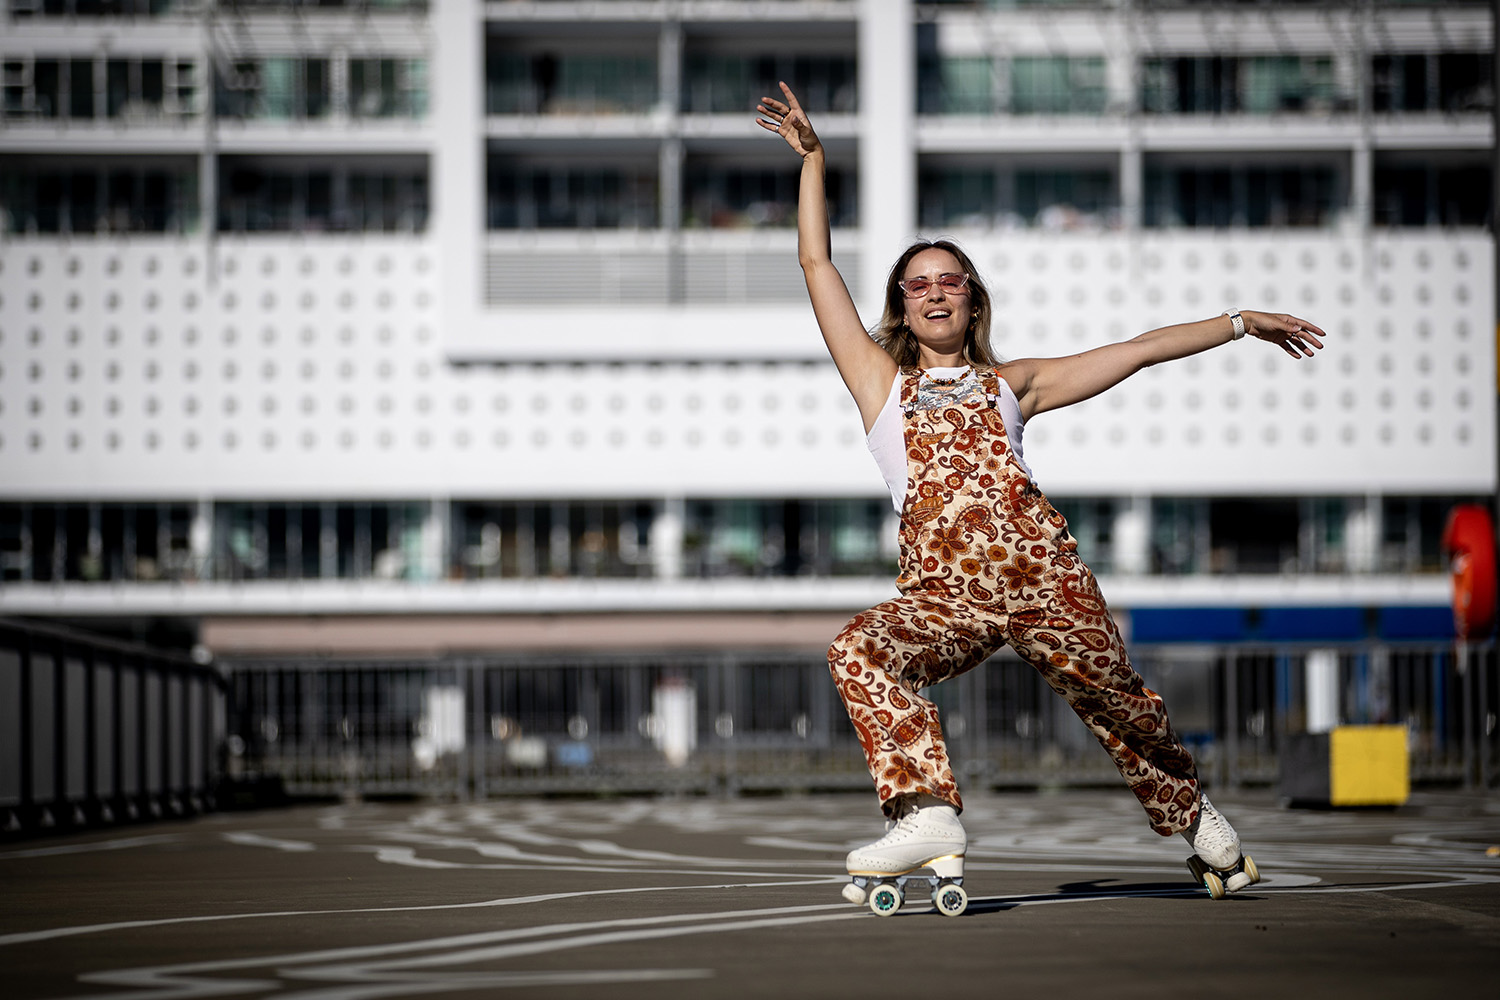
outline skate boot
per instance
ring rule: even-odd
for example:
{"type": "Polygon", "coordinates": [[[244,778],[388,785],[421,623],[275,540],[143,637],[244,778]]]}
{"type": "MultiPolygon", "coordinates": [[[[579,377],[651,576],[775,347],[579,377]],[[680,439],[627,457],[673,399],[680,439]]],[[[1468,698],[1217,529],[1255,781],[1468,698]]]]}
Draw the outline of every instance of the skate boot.
{"type": "Polygon", "coordinates": [[[890,916],[904,905],[908,882],[919,882],[925,886],[935,907],[946,916],[962,915],[969,899],[962,885],[967,838],[954,807],[932,796],[904,797],[884,837],[849,853],[845,864],[853,880],[843,890],[844,899],[857,904],[867,903],[875,914],[890,916]],[[925,867],[931,874],[912,874],[925,867]]]}
{"type": "Polygon", "coordinates": [[[1261,881],[1254,860],[1242,853],[1238,836],[1227,820],[1213,806],[1205,794],[1200,800],[1200,811],[1192,826],[1182,834],[1196,852],[1187,859],[1188,868],[1214,899],[1221,899],[1229,892],[1234,892],[1261,881]]]}

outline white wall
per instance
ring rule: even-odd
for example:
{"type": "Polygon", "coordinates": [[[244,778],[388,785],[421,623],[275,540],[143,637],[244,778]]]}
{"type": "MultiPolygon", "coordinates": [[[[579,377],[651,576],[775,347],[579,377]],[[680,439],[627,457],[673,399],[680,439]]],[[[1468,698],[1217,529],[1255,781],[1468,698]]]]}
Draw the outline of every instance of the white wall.
{"type": "MultiPolygon", "coordinates": [[[[813,495],[881,493],[856,417],[805,307],[724,306],[711,336],[745,346],[743,363],[695,359],[687,349],[661,352],[656,362],[450,365],[438,327],[436,266],[430,239],[390,237],[264,238],[221,242],[217,285],[208,285],[200,243],[141,239],[23,239],[0,244],[0,488],[5,497],[228,497],[813,495]]],[[[1233,305],[1291,310],[1328,330],[1329,348],[1313,360],[1293,363],[1270,345],[1249,340],[1145,373],[1095,401],[1034,419],[1026,434],[1027,456],[1045,490],[1077,494],[1486,492],[1496,485],[1492,251],[1487,237],[1416,234],[1377,237],[1368,245],[1332,235],[975,236],[968,245],[996,291],[998,350],[1007,355],[1060,355],[1233,305]]],[[[548,338],[567,338],[566,315],[548,338]]]]}

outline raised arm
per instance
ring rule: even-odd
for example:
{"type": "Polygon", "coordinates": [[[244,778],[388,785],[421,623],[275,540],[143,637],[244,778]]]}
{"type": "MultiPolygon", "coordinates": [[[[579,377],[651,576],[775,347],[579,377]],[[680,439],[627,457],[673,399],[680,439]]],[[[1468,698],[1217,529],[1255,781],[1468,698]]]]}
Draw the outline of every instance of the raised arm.
{"type": "Polygon", "coordinates": [[[829,215],[825,187],[825,152],[807,117],[788,85],[780,84],[786,102],[765,96],[757,107],[759,125],[782,136],[802,158],[798,206],[798,243],[799,259],[815,315],[830,355],[859,409],[868,432],[888,396],[897,369],[894,360],[870,338],[859,317],[847,287],[831,259],[829,215]]]}
{"type": "MultiPolygon", "coordinates": [[[[1018,398],[1023,418],[1083,401],[1106,390],[1148,366],[1193,355],[1233,340],[1234,327],[1230,318],[1223,317],[1155,329],[1122,343],[1108,345],[1072,356],[1047,359],[1021,359],[1004,367],[1006,380],[1018,398]]],[[[1246,311],[1241,312],[1246,334],[1277,345],[1295,359],[1312,356],[1327,334],[1311,323],[1288,315],[1246,311]]]]}

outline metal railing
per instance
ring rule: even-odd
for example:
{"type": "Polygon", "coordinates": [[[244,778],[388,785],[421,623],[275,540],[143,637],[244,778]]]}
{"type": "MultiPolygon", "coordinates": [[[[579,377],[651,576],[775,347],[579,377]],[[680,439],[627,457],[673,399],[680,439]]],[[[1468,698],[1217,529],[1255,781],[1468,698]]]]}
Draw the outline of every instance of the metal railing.
{"type": "Polygon", "coordinates": [[[223,682],[216,671],[182,656],[40,624],[0,620],[0,833],[13,833],[192,814],[213,807],[220,779],[224,724],[223,682]]]}
{"type": "MultiPolygon", "coordinates": [[[[862,755],[820,656],[748,653],[536,660],[502,656],[413,661],[239,660],[229,665],[229,777],[274,773],[293,794],[434,795],[461,798],[533,793],[737,792],[870,787],[862,755]]],[[[1180,646],[1138,646],[1134,660],[1149,684],[1164,694],[1177,729],[1193,749],[1204,778],[1217,785],[1274,785],[1286,737],[1305,730],[1305,671],[1313,646],[1180,646]]],[[[1337,656],[1344,723],[1396,723],[1408,726],[1412,780],[1419,782],[1493,783],[1500,760],[1495,646],[1473,647],[1462,670],[1451,646],[1428,644],[1318,645],[1337,656]]],[[[985,666],[928,692],[941,707],[956,769],[968,787],[1110,784],[1119,780],[1108,757],[1037,674],[1006,650],[985,666]]]]}

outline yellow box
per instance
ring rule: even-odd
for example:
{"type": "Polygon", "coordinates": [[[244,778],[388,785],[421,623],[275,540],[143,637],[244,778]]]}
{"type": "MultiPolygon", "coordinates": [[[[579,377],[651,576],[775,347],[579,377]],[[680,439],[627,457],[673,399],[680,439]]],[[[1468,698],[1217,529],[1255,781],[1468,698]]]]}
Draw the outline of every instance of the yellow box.
{"type": "Polygon", "coordinates": [[[1407,727],[1398,725],[1337,726],[1329,733],[1329,803],[1334,806],[1402,805],[1408,800],[1410,790],[1407,727]]]}

